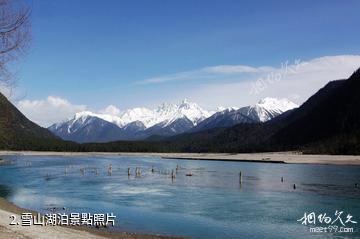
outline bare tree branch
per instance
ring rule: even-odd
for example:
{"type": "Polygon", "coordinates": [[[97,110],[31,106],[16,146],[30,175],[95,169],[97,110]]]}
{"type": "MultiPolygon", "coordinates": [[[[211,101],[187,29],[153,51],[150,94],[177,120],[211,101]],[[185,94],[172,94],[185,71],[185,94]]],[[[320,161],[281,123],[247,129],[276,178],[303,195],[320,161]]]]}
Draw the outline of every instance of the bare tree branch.
{"type": "Polygon", "coordinates": [[[9,69],[9,64],[14,61],[18,60],[24,53],[27,48],[30,41],[30,18],[31,10],[24,0],[0,0],[0,83],[9,87],[12,87],[14,84],[14,76],[9,69]]]}

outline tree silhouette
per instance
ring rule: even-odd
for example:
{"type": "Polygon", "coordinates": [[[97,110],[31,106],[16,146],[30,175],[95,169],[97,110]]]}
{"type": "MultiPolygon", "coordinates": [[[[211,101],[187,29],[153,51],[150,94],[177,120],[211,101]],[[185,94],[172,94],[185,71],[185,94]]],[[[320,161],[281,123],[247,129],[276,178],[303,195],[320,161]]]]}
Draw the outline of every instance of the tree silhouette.
{"type": "Polygon", "coordinates": [[[20,58],[24,54],[30,40],[30,23],[29,19],[31,11],[29,6],[27,5],[25,1],[19,0],[0,0],[0,82],[1,86],[8,88],[12,88],[15,80],[13,73],[9,69],[10,64],[20,58]]]}

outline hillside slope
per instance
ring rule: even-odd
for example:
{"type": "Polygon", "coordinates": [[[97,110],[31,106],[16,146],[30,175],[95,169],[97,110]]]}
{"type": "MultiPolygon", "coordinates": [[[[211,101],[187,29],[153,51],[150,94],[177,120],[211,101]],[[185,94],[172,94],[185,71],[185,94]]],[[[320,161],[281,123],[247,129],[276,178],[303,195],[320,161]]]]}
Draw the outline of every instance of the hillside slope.
{"type": "Polygon", "coordinates": [[[60,141],[59,139],[46,129],[39,126],[28,119],[10,102],[7,99],[4,95],[0,93],[0,149],[17,149],[21,150],[30,149],[39,149],[44,146],[53,143],[60,141]]]}

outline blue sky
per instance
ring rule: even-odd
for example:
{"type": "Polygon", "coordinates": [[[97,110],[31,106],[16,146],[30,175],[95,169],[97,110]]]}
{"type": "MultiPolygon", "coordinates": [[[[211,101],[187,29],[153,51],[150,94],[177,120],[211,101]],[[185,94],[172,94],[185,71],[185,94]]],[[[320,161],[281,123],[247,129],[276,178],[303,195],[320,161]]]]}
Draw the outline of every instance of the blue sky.
{"type": "MultiPolygon", "coordinates": [[[[191,80],[172,80],[154,84],[148,83],[148,79],[175,75],[183,73],[190,74],[206,67],[225,65],[242,65],[254,67],[266,66],[278,68],[286,61],[293,62],[297,59],[307,61],[324,56],[347,55],[358,55],[360,51],[360,32],[357,25],[360,21],[360,1],[215,1],[211,0],[201,1],[186,0],[176,1],[155,0],[147,1],[123,1],[109,0],[103,1],[33,0],[32,31],[32,43],[28,54],[21,64],[18,75],[19,79],[19,89],[24,93],[26,100],[42,100],[51,95],[65,99],[73,104],[84,105],[93,110],[99,110],[111,104],[115,105],[121,109],[137,106],[153,106],[165,101],[176,101],[182,98],[199,101],[206,107],[215,107],[214,102],[207,101],[208,95],[202,96],[193,92],[200,92],[206,87],[246,81],[247,74],[226,76],[221,75],[205,76],[201,74],[189,77],[191,80]]],[[[243,102],[236,98],[223,100],[223,104],[241,105],[258,99],[250,96],[243,102]]],[[[226,93],[218,98],[226,98],[226,93]]]]}

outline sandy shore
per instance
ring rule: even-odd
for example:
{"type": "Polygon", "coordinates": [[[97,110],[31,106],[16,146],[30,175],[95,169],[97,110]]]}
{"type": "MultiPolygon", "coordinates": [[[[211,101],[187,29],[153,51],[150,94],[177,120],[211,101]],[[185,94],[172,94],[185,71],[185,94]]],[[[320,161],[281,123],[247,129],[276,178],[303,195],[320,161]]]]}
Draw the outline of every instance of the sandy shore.
{"type": "Polygon", "coordinates": [[[239,154],[204,153],[132,153],[113,153],[91,152],[80,153],[68,152],[48,152],[26,151],[0,151],[0,155],[6,156],[7,155],[17,155],[50,156],[105,156],[107,155],[112,156],[116,155],[121,156],[156,156],[169,159],[199,160],[209,160],[232,161],[261,162],[278,163],[301,164],[323,164],[346,165],[360,165],[360,155],[355,156],[347,155],[305,155],[300,153],[292,152],[261,153],[239,154]]]}
{"type": "Polygon", "coordinates": [[[117,238],[126,239],[169,239],[175,237],[168,237],[156,235],[151,235],[139,234],[123,232],[110,232],[103,229],[76,227],[46,226],[40,226],[34,225],[29,227],[25,226],[17,225],[10,225],[11,220],[10,215],[16,215],[16,218],[20,218],[21,213],[28,212],[32,213],[35,216],[36,212],[20,208],[4,199],[0,197],[0,238],[23,239],[46,239],[50,238],[55,239],[104,239],[109,238],[113,239],[117,238]]]}
{"type": "Polygon", "coordinates": [[[256,162],[269,163],[276,163],[299,164],[320,164],[343,165],[360,165],[360,156],[336,155],[305,155],[297,153],[286,152],[282,153],[263,153],[241,154],[207,154],[185,155],[176,155],[162,156],[168,158],[172,158],[192,160],[209,160],[232,161],[256,162]]]}

